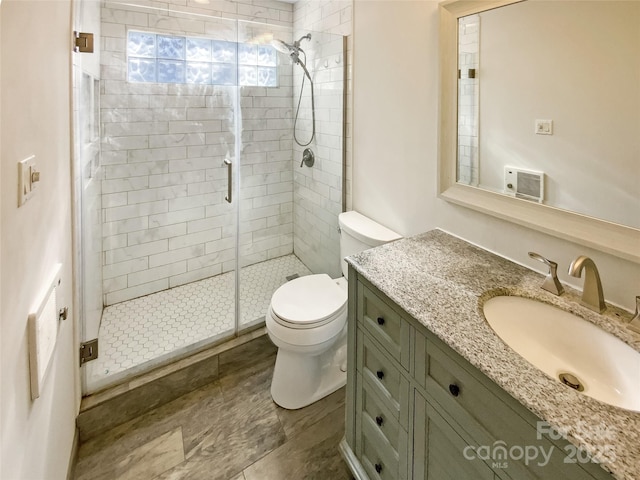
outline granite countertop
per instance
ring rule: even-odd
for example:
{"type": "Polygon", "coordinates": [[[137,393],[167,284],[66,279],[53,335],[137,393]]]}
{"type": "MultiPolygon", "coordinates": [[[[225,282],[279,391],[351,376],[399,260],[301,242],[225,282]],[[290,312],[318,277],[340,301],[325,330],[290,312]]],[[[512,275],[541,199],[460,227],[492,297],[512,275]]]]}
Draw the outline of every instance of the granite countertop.
{"type": "Polygon", "coordinates": [[[640,414],[611,406],[570,389],[538,370],[503,342],[493,331],[484,318],[481,308],[485,300],[497,295],[516,295],[540,300],[576,314],[618,337],[640,352],[640,336],[627,329],[623,320],[630,321],[631,313],[609,305],[602,316],[580,305],[581,293],[565,285],[565,293],[559,297],[540,289],[544,276],[439,230],[434,230],[423,234],[403,239],[352,256],[346,259],[357,271],[402,308],[532,412],[565,435],[567,440],[585,451],[618,479],[640,480],[640,414]]]}

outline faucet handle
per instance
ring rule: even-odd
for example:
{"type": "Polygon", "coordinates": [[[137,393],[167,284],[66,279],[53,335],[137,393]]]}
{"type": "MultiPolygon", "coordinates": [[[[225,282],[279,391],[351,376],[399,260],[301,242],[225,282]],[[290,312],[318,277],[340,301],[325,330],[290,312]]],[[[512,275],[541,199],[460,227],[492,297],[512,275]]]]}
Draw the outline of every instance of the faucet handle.
{"type": "Polygon", "coordinates": [[[530,257],[543,263],[549,267],[549,272],[542,285],[541,288],[549,292],[559,296],[564,293],[564,289],[557,276],[557,263],[546,258],[537,253],[533,252],[527,252],[530,257]]]}
{"type": "Polygon", "coordinates": [[[640,296],[636,296],[636,305],[635,314],[633,318],[631,320],[628,325],[629,329],[630,329],[635,332],[640,333],[640,296]]]}

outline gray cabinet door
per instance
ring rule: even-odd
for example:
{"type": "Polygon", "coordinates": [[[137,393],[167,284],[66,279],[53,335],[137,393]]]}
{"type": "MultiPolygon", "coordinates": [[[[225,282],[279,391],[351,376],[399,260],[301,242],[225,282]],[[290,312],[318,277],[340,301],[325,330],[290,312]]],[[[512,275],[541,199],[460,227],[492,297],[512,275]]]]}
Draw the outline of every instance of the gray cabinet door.
{"type": "Polygon", "coordinates": [[[465,448],[468,444],[416,390],[415,395],[414,459],[413,472],[413,480],[494,480],[494,473],[481,459],[465,457],[465,448]]]}

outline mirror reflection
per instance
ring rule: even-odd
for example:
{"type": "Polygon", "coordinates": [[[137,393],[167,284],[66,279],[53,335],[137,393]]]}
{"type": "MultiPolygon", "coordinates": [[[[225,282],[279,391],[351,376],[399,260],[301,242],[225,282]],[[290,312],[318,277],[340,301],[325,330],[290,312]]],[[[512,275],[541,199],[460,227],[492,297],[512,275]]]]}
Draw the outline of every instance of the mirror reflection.
{"type": "Polygon", "coordinates": [[[459,183],[556,207],[640,229],[640,28],[640,2],[616,1],[570,1],[564,2],[527,1],[460,18],[458,24],[458,138],[457,179],[459,183]]]}

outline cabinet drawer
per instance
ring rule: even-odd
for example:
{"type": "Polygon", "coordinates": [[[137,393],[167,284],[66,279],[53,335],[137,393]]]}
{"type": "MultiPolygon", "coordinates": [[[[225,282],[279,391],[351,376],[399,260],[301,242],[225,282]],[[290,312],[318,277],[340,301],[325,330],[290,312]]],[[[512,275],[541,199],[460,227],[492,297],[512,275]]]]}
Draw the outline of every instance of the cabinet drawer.
{"type": "Polygon", "coordinates": [[[538,438],[536,427],[530,424],[521,416],[465,369],[431,342],[427,341],[427,366],[426,391],[437,403],[448,417],[470,435],[477,446],[489,446],[500,440],[509,448],[513,446],[535,448],[539,452],[548,452],[549,459],[543,463],[541,458],[526,463],[520,459],[509,459],[506,473],[521,480],[543,478],[562,478],[563,480],[592,478],[578,465],[564,462],[570,450],[565,451],[544,438],[538,438]]]}
{"type": "Polygon", "coordinates": [[[361,455],[361,462],[368,475],[370,480],[398,480],[401,476],[399,470],[399,457],[397,451],[387,442],[385,437],[381,434],[376,425],[369,417],[363,415],[362,422],[361,440],[362,444],[361,455]]]}
{"type": "Polygon", "coordinates": [[[495,408],[490,408],[502,402],[468,372],[460,366],[434,344],[428,341],[427,348],[426,385],[428,394],[429,393],[447,410],[455,405],[460,406],[478,422],[486,428],[496,424],[497,419],[493,417],[495,408]]]}
{"type": "Polygon", "coordinates": [[[395,362],[384,354],[381,348],[365,333],[359,330],[358,336],[357,369],[362,375],[364,384],[381,399],[402,427],[406,429],[408,424],[408,410],[409,382],[404,376],[395,362]]]}
{"type": "Polygon", "coordinates": [[[407,371],[409,363],[409,325],[400,315],[379,297],[364,285],[358,284],[358,319],[362,324],[365,330],[371,333],[372,336],[378,340],[391,356],[403,366],[407,371]]]}
{"type": "Polygon", "coordinates": [[[372,387],[367,383],[362,383],[362,377],[358,374],[358,391],[360,395],[358,410],[362,412],[363,422],[366,417],[370,423],[381,433],[396,452],[400,451],[399,446],[401,441],[406,441],[407,434],[401,426],[396,417],[389,408],[373,391],[372,387]]]}

